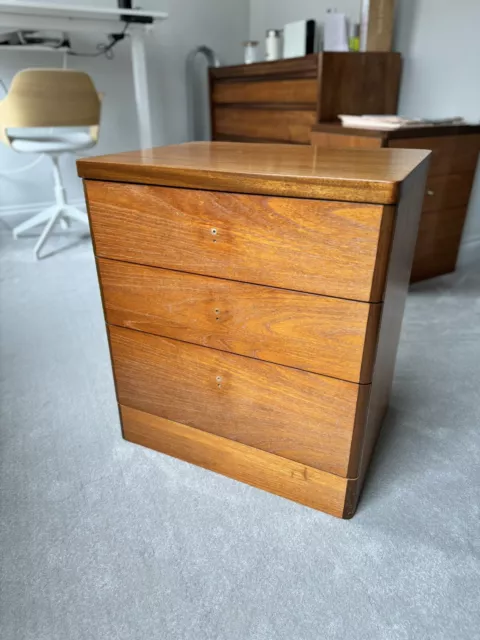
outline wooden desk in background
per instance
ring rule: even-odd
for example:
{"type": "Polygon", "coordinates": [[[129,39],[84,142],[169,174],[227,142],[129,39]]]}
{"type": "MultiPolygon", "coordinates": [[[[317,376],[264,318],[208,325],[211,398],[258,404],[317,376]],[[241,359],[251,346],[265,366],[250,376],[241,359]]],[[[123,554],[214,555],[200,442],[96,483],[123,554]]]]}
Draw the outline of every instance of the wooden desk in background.
{"type": "Polygon", "coordinates": [[[311,143],[327,149],[350,148],[374,149],[383,147],[428,149],[433,151],[427,183],[412,271],[411,281],[415,282],[454,271],[456,264],[480,148],[480,125],[472,126],[467,125],[407,128],[394,131],[381,131],[347,128],[335,123],[319,123],[312,128],[311,143]]]}
{"type": "Polygon", "coordinates": [[[353,516],[380,425],[387,406],[427,170],[428,152],[413,150],[324,150],[309,146],[229,143],[195,143],[78,161],[79,173],[84,179],[124,438],[344,518],[353,516]]]}

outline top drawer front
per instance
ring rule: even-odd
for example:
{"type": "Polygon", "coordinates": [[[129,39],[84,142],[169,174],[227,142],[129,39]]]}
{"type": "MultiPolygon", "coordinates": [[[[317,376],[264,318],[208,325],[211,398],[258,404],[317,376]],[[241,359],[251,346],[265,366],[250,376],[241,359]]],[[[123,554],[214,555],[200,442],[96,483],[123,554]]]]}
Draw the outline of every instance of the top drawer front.
{"type": "Polygon", "coordinates": [[[85,181],[96,254],[99,256],[223,278],[364,301],[378,301],[382,300],[393,222],[394,208],[372,205],[249,195],[91,181],[85,181]]]}

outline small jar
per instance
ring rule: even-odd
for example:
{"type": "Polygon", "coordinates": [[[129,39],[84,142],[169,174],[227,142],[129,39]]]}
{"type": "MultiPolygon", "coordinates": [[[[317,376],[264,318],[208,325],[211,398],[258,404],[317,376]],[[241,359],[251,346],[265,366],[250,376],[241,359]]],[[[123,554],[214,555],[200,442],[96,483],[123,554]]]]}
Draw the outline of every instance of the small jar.
{"type": "Polygon", "coordinates": [[[349,26],[349,51],[354,52],[358,52],[360,49],[360,24],[351,22],[349,26]]]}
{"type": "Polygon", "coordinates": [[[257,53],[259,41],[247,41],[243,43],[244,49],[244,64],[251,64],[257,61],[257,53]]]}
{"type": "Polygon", "coordinates": [[[265,52],[265,60],[270,61],[277,60],[281,58],[281,30],[270,29],[266,31],[265,52]]]}

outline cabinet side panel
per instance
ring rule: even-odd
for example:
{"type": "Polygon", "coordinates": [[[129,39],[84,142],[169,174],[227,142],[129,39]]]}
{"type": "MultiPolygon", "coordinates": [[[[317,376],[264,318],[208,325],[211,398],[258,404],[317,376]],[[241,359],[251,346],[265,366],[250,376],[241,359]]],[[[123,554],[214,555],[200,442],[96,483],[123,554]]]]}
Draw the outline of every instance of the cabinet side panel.
{"type": "Polygon", "coordinates": [[[323,68],[318,121],[328,122],[333,121],[341,114],[359,115],[364,114],[394,114],[397,110],[398,97],[401,74],[401,54],[391,52],[341,53],[323,52],[322,60],[323,68]]]}
{"type": "Polygon", "coordinates": [[[397,210],[395,229],[388,272],[385,298],[381,321],[376,360],[373,375],[371,394],[360,464],[358,491],[361,490],[383,418],[387,408],[392,385],[396,357],[415,246],[428,167],[428,161],[424,161],[404,182],[401,189],[401,197],[397,210]]]}

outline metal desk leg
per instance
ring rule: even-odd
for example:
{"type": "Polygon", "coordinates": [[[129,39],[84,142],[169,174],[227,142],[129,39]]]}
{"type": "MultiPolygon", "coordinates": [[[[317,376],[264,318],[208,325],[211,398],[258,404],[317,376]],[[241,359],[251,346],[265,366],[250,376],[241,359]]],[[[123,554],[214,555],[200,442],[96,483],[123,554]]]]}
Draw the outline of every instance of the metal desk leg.
{"type": "Polygon", "coordinates": [[[152,138],[150,108],[148,90],[148,84],[144,36],[144,31],[139,29],[132,29],[130,33],[131,48],[134,89],[138,124],[141,149],[147,149],[153,146],[152,138]]]}

